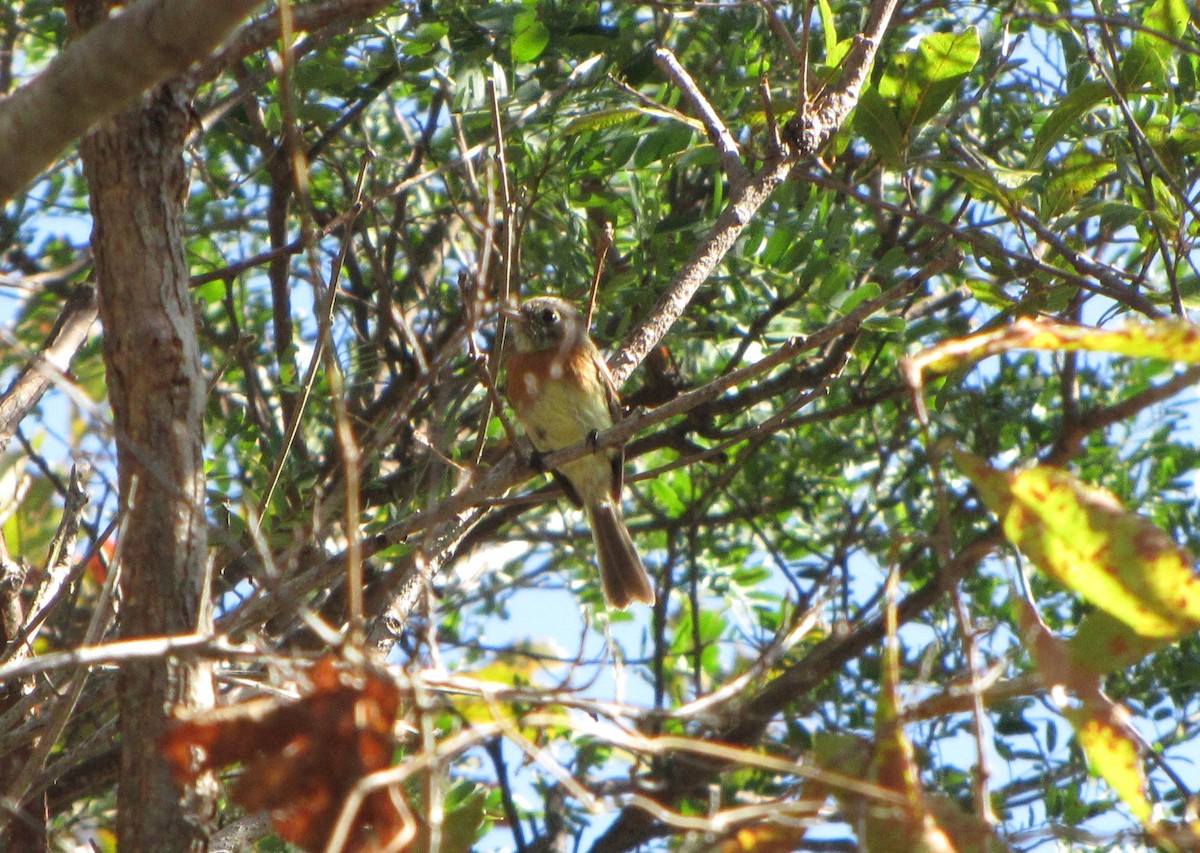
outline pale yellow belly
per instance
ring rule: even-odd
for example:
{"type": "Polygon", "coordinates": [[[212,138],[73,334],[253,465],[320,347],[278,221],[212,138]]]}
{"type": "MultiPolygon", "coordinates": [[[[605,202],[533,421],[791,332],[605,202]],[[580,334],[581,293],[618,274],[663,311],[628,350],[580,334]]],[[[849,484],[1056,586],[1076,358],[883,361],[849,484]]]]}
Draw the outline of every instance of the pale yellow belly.
{"type": "MultiPolygon", "coordinates": [[[[565,382],[548,382],[530,397],[518,413],[535,448],[545,453],[571,446],[585,440],[591,433],[610,428],[613,423],[605,399],[582,394],[565,382]]],[[[612,461],[616,453],[610,450],[600,454],[593,454],[563,465],[560,470],[570,480],[585,503],[595,503],[606,499],[613,486],[612,461]]]]}

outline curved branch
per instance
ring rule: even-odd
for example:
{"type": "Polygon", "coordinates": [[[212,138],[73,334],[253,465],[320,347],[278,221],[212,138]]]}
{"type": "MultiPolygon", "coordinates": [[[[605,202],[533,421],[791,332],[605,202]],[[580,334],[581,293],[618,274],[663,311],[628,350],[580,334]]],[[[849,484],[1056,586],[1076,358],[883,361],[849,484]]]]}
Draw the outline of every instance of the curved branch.
{"type": "Polygon", "coordinates": [[[66,147],[92,127],[130,105],[140,93],[181,72],[216,48],[262,0],[140,0],[92,29],[70,44],[43,72],[0,102],[0,203],[10,199],[53,162],[66,147]]]}

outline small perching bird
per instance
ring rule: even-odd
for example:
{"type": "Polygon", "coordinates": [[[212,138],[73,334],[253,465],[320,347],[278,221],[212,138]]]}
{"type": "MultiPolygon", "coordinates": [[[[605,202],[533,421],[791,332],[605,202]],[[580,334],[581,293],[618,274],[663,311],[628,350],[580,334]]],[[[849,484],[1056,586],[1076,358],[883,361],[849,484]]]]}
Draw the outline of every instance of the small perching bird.
{"type": "MultiPolygon", "coordinates": [[[[562,299],[544,296],[528,299],[517,308],[504,310],[514,325],[515,349],[507,358],[507,395],[534,448],[544,454],[574,445],[613,425],[620,417],[620,405],[614,379],[575,307],[562,299]]],[[[593,534],[604,596],[610,607],[624,609],[635,601],[653,605],[655,590],[633,543],[620,508],[623,474],[623,450],[608,447],[565,464],[555,474],[570,499],[585,511],[593,534]]]]}

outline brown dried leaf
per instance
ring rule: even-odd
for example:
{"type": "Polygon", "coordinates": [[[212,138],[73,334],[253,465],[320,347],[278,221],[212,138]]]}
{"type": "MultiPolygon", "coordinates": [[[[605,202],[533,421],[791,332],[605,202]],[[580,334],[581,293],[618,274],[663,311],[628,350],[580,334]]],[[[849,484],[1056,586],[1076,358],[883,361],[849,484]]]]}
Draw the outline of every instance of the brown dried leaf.
{"type": "MultiPolygon", "coordinates": [[[[308,674],[312,689],[298,700],[255,700],[201,714],[175,723],[163,741],[163,754],[180,784],[189,783],[202,773],[240,763],[245,767],[233,791],[233,800],[250,811],[268,810],[280,837],[307,850],[323,850],[348,794],[363,777],[390,765],[393,748],[391,729],[399,707],[399,691],[390,680],[340,664],[337,658],[329,654],[316,662],[308,674]]],[[[374,839],[391,839],[406,828],[404,819],[387,791],[375,791],[365,801],[345,850],[364,851],[376,848],[374,839]]]]}

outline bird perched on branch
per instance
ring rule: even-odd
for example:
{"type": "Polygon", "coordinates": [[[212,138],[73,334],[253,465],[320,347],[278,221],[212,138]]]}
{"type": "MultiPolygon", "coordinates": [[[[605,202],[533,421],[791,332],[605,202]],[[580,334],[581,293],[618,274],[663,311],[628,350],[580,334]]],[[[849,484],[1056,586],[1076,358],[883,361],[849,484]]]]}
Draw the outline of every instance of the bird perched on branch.
{"type": "MultiPolygon", "coordinates": [[[[560,298],[540,296],[526,300],[518,308],[503,310],[513,323],[516,349],[507,358],[507,395],[532,444],[538,453],[549,453],[595,437],[596,433],[612,426],[620,417],[619,399],[612,375],[574,306],[560,298]]],[[[605,600],[612,607],[623,609],[635,601],[653,605],[656,593],[634,545],[620,509],[623,474],[623,450],[605,447],[560,467],[554,474],[571,500],[585,511],[592,530],[605,600]]]]}

